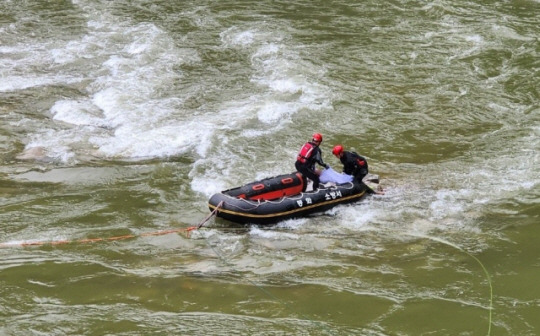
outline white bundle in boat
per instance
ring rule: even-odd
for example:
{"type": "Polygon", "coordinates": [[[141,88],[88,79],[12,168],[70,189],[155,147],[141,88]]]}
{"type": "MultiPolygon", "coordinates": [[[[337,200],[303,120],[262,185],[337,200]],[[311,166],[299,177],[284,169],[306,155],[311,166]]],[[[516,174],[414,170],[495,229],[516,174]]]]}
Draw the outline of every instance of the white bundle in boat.
{"type": "Polygon", "coordinates": [[[320,182],[323,183],[328,183],[332,182],[338,184],[346,183],[348,182],[352,182],[353,178],[353,176],[345,174],[346,173],[339,173],[332,169],[333,168],[327,168],[329,169],[324,169],[321,173],[320,178],[320,182]]]}

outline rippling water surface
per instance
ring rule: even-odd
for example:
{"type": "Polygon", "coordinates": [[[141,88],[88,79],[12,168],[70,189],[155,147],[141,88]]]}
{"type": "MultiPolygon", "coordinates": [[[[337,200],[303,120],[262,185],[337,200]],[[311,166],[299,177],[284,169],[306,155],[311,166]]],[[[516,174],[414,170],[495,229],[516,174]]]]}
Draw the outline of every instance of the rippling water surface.
{"type": "Polygon", "coordinates": [[[0,3],[0,335],[29,335],[537,335],[540,331],[540,261],[537,245],[539,215],[540,145],[539,42],[540,3],[536,1],[330,1],[9,1],[0,3]],[[270,227],[240,226],[213,218],[200,230],[186,234],[185,229],[199,224],[208,214],[207,199],[215,192],[261,178],[293,171],[296,151],[316,131],[323,134],[323,157],[335,168],[340,166],[330,152],[337,142],[368,157],[371,172],[379,174],[387,193],[310,218],[287,221],[270,227]]]}

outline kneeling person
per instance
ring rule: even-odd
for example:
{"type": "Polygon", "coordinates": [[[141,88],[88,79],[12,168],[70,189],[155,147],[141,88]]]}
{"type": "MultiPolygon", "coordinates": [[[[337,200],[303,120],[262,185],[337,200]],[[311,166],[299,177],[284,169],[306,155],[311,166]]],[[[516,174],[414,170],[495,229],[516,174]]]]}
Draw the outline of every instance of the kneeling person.
{"type": "Polygon", "coordinates": [[[354,181],[360,183],[364,177],[368,174],[368,165],[367,160],[363,157],[354,152],[349,151],[345,151],[343,145],[337,145],[333,148],[332,152],[340,161],[343,165],[343,173],[354,176],[354,181]]]}

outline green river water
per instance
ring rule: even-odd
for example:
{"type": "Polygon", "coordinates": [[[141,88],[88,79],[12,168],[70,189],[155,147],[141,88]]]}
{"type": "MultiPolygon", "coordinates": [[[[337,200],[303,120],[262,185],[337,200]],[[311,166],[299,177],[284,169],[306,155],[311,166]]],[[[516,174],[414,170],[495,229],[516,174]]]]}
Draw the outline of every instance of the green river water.
{"type": "Polygon", "coordinates": [[[499,1],[266,1],[162,1],[128,0],[17,1],[0,1],[0,335],[540,335],[540,225],[540,91],[540,4],[539,0],[499,1]],[[184,229],[200,224],[209,213],[207,202],[211,194],[258,179],[293,171],[296,153],[315,131],[323,134],[323,159],[337,170],[340,166],[330,149],[338,142],[368,158],[371,173],[379,175],[386,194],[367,197],[356,204],[339,206],[323,214],[264,227],[237,225],[214,217],[189,235],[184,229]]]}

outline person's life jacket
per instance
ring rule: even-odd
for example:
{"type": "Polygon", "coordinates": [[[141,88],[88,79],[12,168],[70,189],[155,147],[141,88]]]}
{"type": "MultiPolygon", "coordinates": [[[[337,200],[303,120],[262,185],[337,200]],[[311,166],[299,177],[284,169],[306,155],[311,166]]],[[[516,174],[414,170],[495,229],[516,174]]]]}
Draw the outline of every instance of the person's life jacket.
{"type": "Polygon", "coordinates": [[[299,153],[297,157],[297,161],[300,161],[301,163],[305,163],[310,159],[313,154],[313,152],[315,147],[312,143],[308,142],[304,144],[299,153]]]}
{"type": "Polygon", "coordinates": [[[347,152],[340,161],[344,164],[344,172],[349,175],[355,175],[360,174],[364,175],[368,173],[368,164],[365,158],[359,155],[355,152],[347,152]]]}
{"type": "Polygon", "coordinates": [[[358,168],[366,168],[367,163],[363,157],[359,155],[355,152],[350,152],[352,153],[356,164],[358,168]]]}

